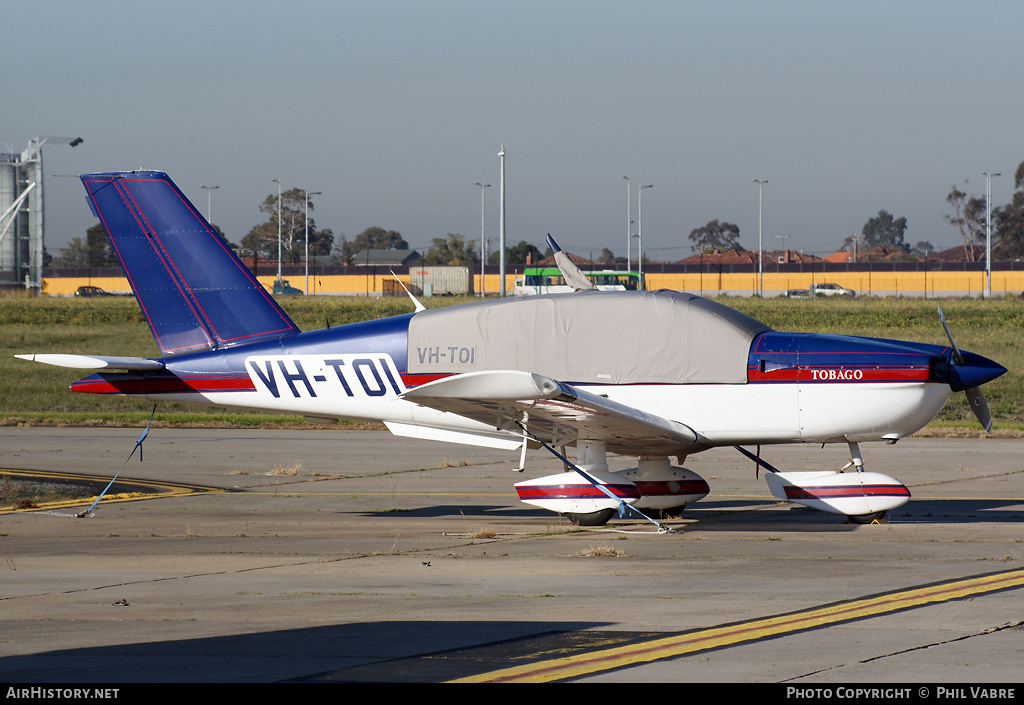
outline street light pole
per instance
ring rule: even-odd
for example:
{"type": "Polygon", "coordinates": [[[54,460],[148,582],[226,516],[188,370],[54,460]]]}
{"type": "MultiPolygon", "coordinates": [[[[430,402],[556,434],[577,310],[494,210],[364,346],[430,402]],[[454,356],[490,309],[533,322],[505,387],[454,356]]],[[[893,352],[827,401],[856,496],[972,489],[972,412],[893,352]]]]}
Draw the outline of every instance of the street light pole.
{"type": "Polygon", "coordinates": [[[638,193],[638,231],[639,235],[638,242],[638,269],[639,285],[641,289],[646,289],[643,278],[643,264],[642,259],[643,255],[642,246],[642,194],[645,189],[653,188],[653,184],[639,186],[638,193]]]}
{"type": "Polygon", "coordinates": [[[308,220],[309,200],[309,195],[319,195],[323,192],[305,192],[305,216],[304,220],[305,224],[305,295],[308,295],[309,291],[308,285],[309,273],[309,267],[308,263],[309,259],[309,224],[308,220]]]}
{"type": "Polygon", "coordinates": [[[500,252],[499,259],[499,294],[504,299],[506,292],[505,274],[506,268],[505,229],[505,153],[503,144],[499,153],[500,161],[500,209],[499,232],[499,248],[500,252]]]}
{"type": "Polygon", "coordinates": [[[995,176],[1000,176],[1000,173],[992,173],[982,172],[986,179],[986,271],[985,298],[991,298],[991,178],[995,176]]]}
{"type": "Polygon", "coordinates": [[[278,215],[278,254],[277,277],[277,282],[280,283],[282,275],[282,200],[281,185],[278,179],[273,179],[272,182],[277,183],[279,192],[278,215]]]}
{"type": "Polygon", "coordinates": [[[783,245],[784,259],[784,263],[788,263],[788,249],[786,244],[786,240],[790,235],[777,235],[776,238],[782,240],[783,245]]]}
{"type": "Polygon", "coordinates": [[[480,263],[480,281],[481,297],[485,297],[485,254],[486,248],[485,244],[486,240],[485,235],[485,206],[484,189],[490,187],[490,184],[483,184],[479,181],[474,184],[480,187],[481,201],[481,240],[480,263]]]}
{"type": "Polygon", "coordinates": [[[210,186],[202,185],[201,188],[208,190],[208,203],[207,222],[212,225],[211,215],[212,195],[212,190],[215,190],[219,188],[219,186],[210,186]]]}
{"type": "Polygon", "coordinates": [[[758,258],[758,290],[759,296],[763,298],[763,283],[762,279],[763,273],[763,258],[762,235],[762,215],[763,193],[763,185],[768,183],[768,179],[754,179],[753,181],[759,185],[759,235],[758,258]]]}
{"type": "Polygon", "coordinates": [[[631,201],[631,187],[630,180],[628,176],[621,177],[627,182],[627,226],[626,230],[627,240],[627,263],[626,272],[630,271],[631,265],[631,201]]]}

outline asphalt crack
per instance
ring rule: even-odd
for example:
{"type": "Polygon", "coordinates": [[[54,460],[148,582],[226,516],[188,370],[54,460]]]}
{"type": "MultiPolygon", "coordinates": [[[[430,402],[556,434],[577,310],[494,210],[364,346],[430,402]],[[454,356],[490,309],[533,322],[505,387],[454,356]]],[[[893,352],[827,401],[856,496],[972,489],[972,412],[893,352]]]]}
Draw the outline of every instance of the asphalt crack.
{"type": "MultiPolygon", "coordinates": [[[[958,637],[916,646],[876,656],[858,661],[859,664],[865,664],[893,657],[968,640],[974,638],[986,636],[1008,630],[1024,630],[1024,620],[992,627],[975,633],[963,635],[958,637]]],[[[791,682],[847,667],[845,664],[809,672],[779,682],[791,682]]]]}

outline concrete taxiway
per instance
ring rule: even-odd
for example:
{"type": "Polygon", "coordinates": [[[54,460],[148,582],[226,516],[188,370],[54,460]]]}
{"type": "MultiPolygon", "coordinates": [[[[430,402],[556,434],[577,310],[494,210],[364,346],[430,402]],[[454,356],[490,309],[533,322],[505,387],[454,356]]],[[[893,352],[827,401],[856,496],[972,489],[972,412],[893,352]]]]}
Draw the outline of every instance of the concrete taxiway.
{"type": "MultiPolygon", "coordinates": [[[[180,682],[533,680],[785,682],[795,684],[830,682],[1015,682],[1022,678],[1024,595],[1024,441],[1000,439],[905,439],[894,446],[864,445],[868,469],[893,475],[909,486],[914,498],[881,525],[844,525],[837,517],[775,502],[751,463],[729,448],[691,456],[685,465],[708,479],[713,493],[670,524],[679,533],[659,535],[644,523],[616,522],[602,529],[576,531],[566,520],[518,502],[514,492],[516,453],[395,438],[383,431],[273,431],[153,429],[144,447],[144,462],[130,461],[123,476],[190,486],[147,499],[102,503],[91,518],[71,519],[72,510],[0,513],[0,682],[180,682]]],[[[139,434],[139,429],[2,428],[0,468],[107,476],[119,470],[139,434]]],[[[763,458],[787,471],[838,468],[849,459],[845,446],[763,448],[763,458]]],[[[561,465],[541,451],[530,452],[525,478],[558,472],[561,465]]]]}

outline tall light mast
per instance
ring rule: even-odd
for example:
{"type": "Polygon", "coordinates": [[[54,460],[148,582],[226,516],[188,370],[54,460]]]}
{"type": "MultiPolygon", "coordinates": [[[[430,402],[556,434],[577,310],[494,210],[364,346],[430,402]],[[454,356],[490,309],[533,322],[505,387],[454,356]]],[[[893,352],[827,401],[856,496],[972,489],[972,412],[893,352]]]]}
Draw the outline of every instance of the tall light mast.
{"type": "Polygon", "coordinates": [[[500,210],[499,233],[499,252],[500,250],[499,267],[499,295],[503,298],[506,294],[506,288],[505,275],[506,269],[505,226],[506,222],[505,211],[505,152],[503,144],[499,153],[500,161],[500,210]]]}
{"type": "Polygon", "coordinates": [[[762,228],[762,215],[763,193],[763,186],[768,183],[768,179],[753,179],[753,181],[759,185],[759,234],[758,257],[758,295],[763,298],[763,286],[762,282],[763,266],[762,228]]]}
{"type": "Polygon", "coordinates": [[[485,189],[491,186],[490,184],[484,184],[479,181],[474,184],[480,187],[481,203],[481,239],[480,262],[480,296],[485,297],[485,275],[486,253],[485,220],[485,189]]]}
{"type": "Polygon", "coordinates": [[[991,178],[995,176],[1000,176],[1000,173],[992,173],[982,172],[986,179],[986,263],[985,298],[991,298],[991,178]]]}
{"type": "Polygon", "coordinates": [[[306,192],[305,194],[305,277],[305,295],[308,295],[309,291],[309,233],[308,213],[309,209],[309,195],[319,195],[323,192],[306,192]]]}
{"type": "Polygon", "coordinates": [[[212,191],[221,188],[217,185],[213,186],[202,185],[201,188],[208,191],[208,202],[207,219],[207,223],[212,225],[211,215],[212,201],[212,191]]]}
{"type": "Polygon", "coordinates": [[[631,271],[631,205],[630,201],[631,197],[631,187],[630,180],[628,176],[621,177],[627,182],[627,216],[626,221],[627,225],[626,229],[627,243],[627,264],[626,271],[631,271]]]}
{"type": "Polygon", "coordinates": [[[639,186],[638,192],[638,231],[639,235],[638,242],[638,265],[639,287],[642,289],[646,289],[643,277],[643,264],[642,259],[643,255],[642,244],[642,194],[645,189],[653,188],[653,184],[639,186]]]}
{"type": "Polygon", "coordinates": [[[278,179],[273,179],[272,182],[277,183],[279,192],[278,215],[278,252],[277,275],[277,282],[280,283],[282,278],[282,202],[281,185],[278,179]]]}

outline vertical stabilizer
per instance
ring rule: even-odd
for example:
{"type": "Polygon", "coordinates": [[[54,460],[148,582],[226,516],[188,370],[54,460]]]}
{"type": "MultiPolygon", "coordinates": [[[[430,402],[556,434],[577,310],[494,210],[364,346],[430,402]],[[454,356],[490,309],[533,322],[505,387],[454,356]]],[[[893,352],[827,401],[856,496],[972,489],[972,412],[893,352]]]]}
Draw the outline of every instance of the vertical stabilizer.
{"type": "Polygon", "coordinates": [[[159,347],[163,355],[227,346],[293,335],[299,330],[165,173],[149,171],[86,174],[81,177],[94,212],[101,220],[159,347]]]}

